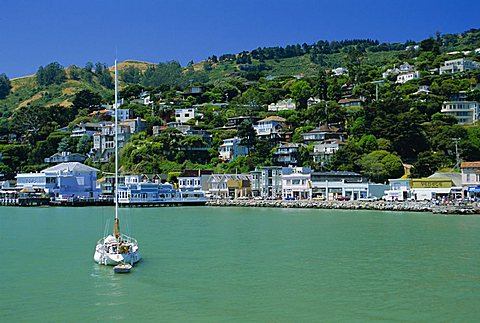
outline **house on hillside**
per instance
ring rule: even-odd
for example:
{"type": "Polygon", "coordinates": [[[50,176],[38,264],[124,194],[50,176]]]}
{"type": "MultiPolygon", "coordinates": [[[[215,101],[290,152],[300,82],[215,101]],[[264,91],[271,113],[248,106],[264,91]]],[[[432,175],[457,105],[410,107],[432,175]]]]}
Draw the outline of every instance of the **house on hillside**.
{"type": "Polygon", "coordinates": [[[470,59],[464,58],[458,58],[460,59],[449,60],[445,61],[443,66],[440,67],[439,72],[440,75],[445,74],[454,74],[472,70],[480,69],[480,64],[477,62],[470,59]]]}
{"type": "Polygon", "coordinates": [[[258,137],[261,137],[265,139],[276,141],[281,141],[284,135],[284,133],[289,131],[289,126],[285,123],[286,119],[276,116],[270,116],[270,117],[260,120],[253,126],[256,132],[258,137]]]}
{"type": "Polygon", "coordinates": [[[70,162],[78,162],[83,163],[87,158],[86,156],[76,153],[64,152],[60,152],[62,153],[56,153],[53,155],[49,157],[44,159],[44,162],[48,164],[54,164],[70,162]]]}
{"type": "Polygon", "coordinates": [[[248,147],[241,144],[241,139],[237,137],[230,138],[224,139],[222,145],[218,148],[219,156],[220,160],[225,161],[229,161],[234,159],[239,156],[244,156],[248,155],[248,147]]]}
{"type": "MultiPolygon", "coordinates": [[[[96,133],[94,136],[92,152],[92,157],[94,161],[99,162],[108,162],[111,156],[113,156],[115,152],[115,128],[114,124],[109,124],[101,128],[101,132],[96,133]]],[[[125,145],[130,139],[131,133],[129,124],[118,124],[118,145],[119,149],[125,146],[125,145]]]]}
{"type": "Polygon", "coordinates": [[[191,107],[193,108],[181,108],[175,109],[175,121],[178,123],[185,123],[190,120],[200,116],[202,116],[202,114],[198,112],[197,108],[191,107]]]}
{"type": "Polygon", "coordinates": [[[345,98],[347,99],[342,99],[338,101],[338,104],[343,107],[357,107],[362,106],[364,102],[362,99],[358,98],[345,98]]]}
{"type": "Polygon", "coordinates": [[[324,124],[320,126],[309,132],[302,134],[303,140],[305,144],[312,144],[310,143],[320,142],[331,139],[337,139],[343,142],[346,137],[346,133],[339,128],[332,125],[324,124]]]}
{"type": "Polygon", "coordinates": [[[331,161],[336,152],[343,147],[346,143],[339,139],[326,139],[314,145],[314,150],[312,154],[314,162],[319,164],[323,166],[331,161]]]}
{"type": "Polygon", "coordinates": [[[294,110],[296,109],[296,105],[294,101],[290,98],[287,99],[278,101],[279,102],[269,104],[268,107],[268,111],[277,111],[294,110]]]}
{"type": "Polygon", "coordinates": [[[411,80],[420,78],[420,73],[417,71],[413,71],[415,72],[403,73],[398,75],[396,81],[396,83],[403,83],[407,82],[411,80]]]}
{"type": "Polygon", "coordinates": [[[86,122],[88,123],[81,122],[73,127],[71,137],[81,137],[85,135],[91,137],[97,132],[101,131],[101,127],[105,125],[106,124],[105,122],[101,123],[94,123],[86,122]]]}
{"type": "Polygon", "coordinates": [[[281,143],[276,149],[273,153],[273,161],[275,165],[286,166],[284,167],[291,166],[295,166],[299,163],[300,155],[299,149],[301,146],[301,144],[295,143],[281,143]]]}
{"type": "Polygon", "coordinates": [[[448,114],[453,116],[457,118],[459,124],[465,125],[466,124],[472,124],[476,122],[480,117],[480,103],[476,101],[467,101],[466,94],[465,92],[462,92],[450,97],[450,101],[444,101],[442,105],[441,113],[448,114]]]}

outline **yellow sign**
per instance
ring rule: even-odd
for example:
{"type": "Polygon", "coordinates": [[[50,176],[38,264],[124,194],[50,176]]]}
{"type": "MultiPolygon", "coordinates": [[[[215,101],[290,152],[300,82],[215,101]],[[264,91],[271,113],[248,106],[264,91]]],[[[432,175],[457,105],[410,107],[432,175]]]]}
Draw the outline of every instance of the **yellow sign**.
{"type": "Polygon", "coordinates": [[[411,179],[411,188],[450,188],[454,185],[453,184],[452,180],[447,178],[422,178],[420,179],[411,179]]]}

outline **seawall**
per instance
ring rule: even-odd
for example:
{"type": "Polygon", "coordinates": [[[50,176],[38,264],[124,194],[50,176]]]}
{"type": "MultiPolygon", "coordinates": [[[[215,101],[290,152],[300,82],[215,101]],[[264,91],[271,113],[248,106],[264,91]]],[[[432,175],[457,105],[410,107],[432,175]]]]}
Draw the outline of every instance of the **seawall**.
{"type": "Polygon", "coordinates": [[[439,206],[430,201],[402,202],[372,201],[326,201],[304,200],[296,200],[292,201],[282,200],[235,200],[220,199],[216,200],[209,200],[207,203],[208,206],[235,207],[268,207],[291,208],[307,208],[330,209],[360,209],[367,210],[390,211],[421,212],[428,212],[448,214],[475,214],[480,213],[480,209],[471,205],[467,206],[463,205],[455,206],[439,206]]]}

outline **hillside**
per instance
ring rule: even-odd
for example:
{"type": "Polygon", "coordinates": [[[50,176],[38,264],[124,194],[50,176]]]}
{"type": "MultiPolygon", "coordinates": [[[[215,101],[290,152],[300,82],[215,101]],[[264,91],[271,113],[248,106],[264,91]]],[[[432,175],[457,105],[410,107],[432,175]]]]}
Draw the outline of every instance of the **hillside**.
{"type": "MultiPolygon", "coordinates": [[[[459,150],[463,161],[480,160],[480,129],[475,118],[466,123],[451,114],[441,113],[444,102],[460,96],[473,102],[480,101],[480,68],[442,75],[440,68],[448,60],[465,58],[474,65],[480,63],[480,30],[470,30],[464,33],[453,35],[437,35],[418,42],[384,43],[369,39],[336,41],[278,47],[259,48],[234,54],[214,55],[199,63],[191,62],[184,67],[174,61],[155,64],[132,60],[119,63],[120,93],[133,117],[145,120],[146,132],[134,135],[122,151],[122,166],[125,171],[155,173],[188,168],[208,168],[221,172],[249,171],[258,166],[278,164],[275,153],[282,143],[295,143],[296,164],[313,168],[355,171],[380,182],[391,176],[402,176],[404,163],[413,164],[412,175],[425,176],[438,169],[452,167],[457,163],[455,151],[459,150]],[[348,138],[332,159],[327,161],[313,160],[314,145],[302,136],[322,124],[332,124],[348,138]],[[231,118],[246,116],[256,121],[271,116],[282,117],[276,138],[257,138],[251,123],[231,124],[231,118]],[[249,155],[225,162],[218,155],[218,149],[224,140],[237,136],[251,148],[249,155]],[[152,135],[177,118],[175,109],[198,107],[193,119],[184,122],[200,135],[187,135],[174,128],[152,135]],[[288,111],[268,111],[267,105],[288,99],[296,108],[288,111]],[[411,77],[399,82],[398,75],[411,77]],[[144,105],[147,95],[151,103],[144,105]]],[[[42,169],[44,159],[57,151],[91,153],[92,138],[71,138],[68,131],[81,122],[109,121],[111,116],[98,113],[102,104],[113,102],[113,68],[104,64],[87,63],[85,67],[72,66],[65,68],[54,62],[38,69],[37,75],[10,80],[11,91],[0,103],[0,152],[3,156],[0,162],[0,171],[11,176],[19,171],[42,169]]],[[[111,167],[111,163],[102,163],[92,157],[87,162],[107,172],[111,167]]]]}

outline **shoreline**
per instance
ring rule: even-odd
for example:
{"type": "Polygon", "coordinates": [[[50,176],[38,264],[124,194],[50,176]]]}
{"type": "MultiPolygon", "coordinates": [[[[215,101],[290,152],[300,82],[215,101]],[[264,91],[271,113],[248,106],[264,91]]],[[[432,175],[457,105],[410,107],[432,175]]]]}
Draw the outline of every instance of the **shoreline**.
{"type": "Polygon", "coordinates": [[[295,200],[291,201],[285,200],[232,200],[220,199],[218,200],[209,200],[206,205],[208,206],[227,207],[259,207],[282,208],[306,208],[327,209],[366,210],[389,211],[420,212],[429,212],[443,214],[480,214],[480,208],[469,205],[437,205],[431,201],[399,202],[375,201],[326,201],[304,200],[295,200]]]}

